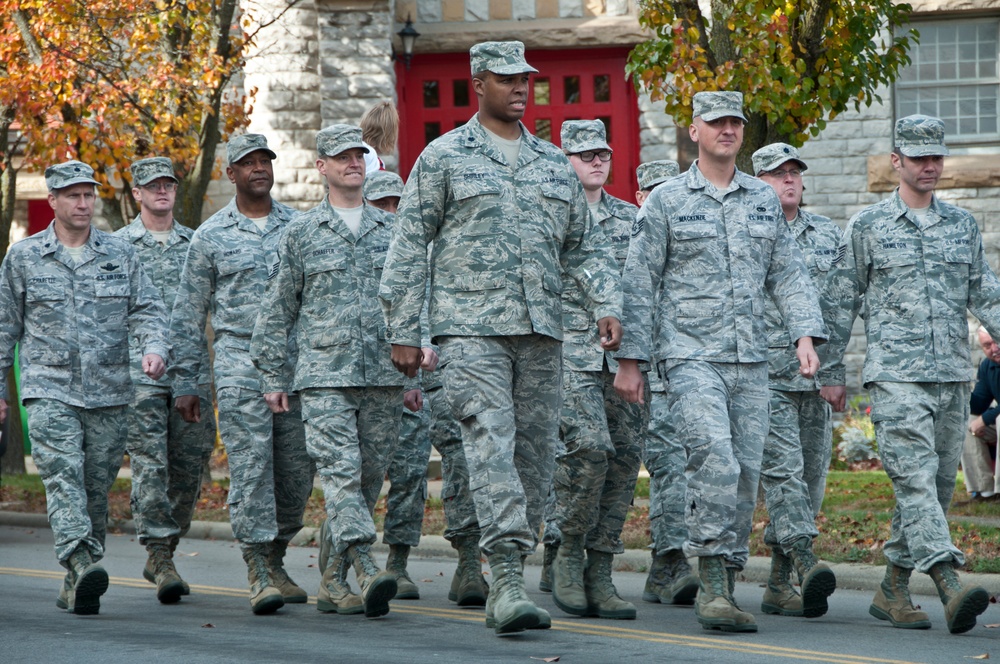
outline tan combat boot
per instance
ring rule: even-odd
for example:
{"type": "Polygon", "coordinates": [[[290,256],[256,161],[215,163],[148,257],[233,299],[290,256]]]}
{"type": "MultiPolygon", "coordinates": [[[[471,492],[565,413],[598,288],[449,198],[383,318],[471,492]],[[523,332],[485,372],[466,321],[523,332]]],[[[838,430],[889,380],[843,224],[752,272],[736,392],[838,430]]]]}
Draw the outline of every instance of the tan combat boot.
{"type": "Polygon", "coordinates": [[[309,595],[291,579],[283,565],[283,561],[287,551],[288,542],[283,540],[275,540],[269,544],[267,554],[268,571],[273,585],[278,589],[282,596],[283,601],[287,604],[296,603],[306,603],[309,595]]]}
{"type": "Polygon", "coordinates": [[[751,614],[742,611],[737,607],[733,598],[731,588],[735,583],[735,570],[727,570],[723,556],[699,557],[699,579],[700,587],[695,604],[695,613],[700,624],[707,630],[715,629],[734,632],[757,632],[757,626],[751,614]]]}
{"type": "Polygon", "coordinates": [[[760,610],[767,614],[789,616],[803,616],[802,599],[791,583],[791,573],[793,569],[792,559],[785,555],[778,546],[774,545],[771,550],[771,568],[760,610]]]}
{"type": "Polygon", "coordinates": [[[85,545],[81,544],[73,552],[67,561],[73,574],[73,587],[67,598],[67,610],[78,615],[98,615],[100,607],[100,597],[107,591],[109,584],[109,576],[102,566],[95,562],[89,550],[85,545]]]}
{"type": "Polygon", "coordinates": [[[552,567],[558,551],[559,543],[544,544],[543,563],[538,589],[542,592],[552,593],[552,567]]]}
{"type": "Polygon", "coordinates": [[[928,615],[913,606],[909,592],[908,583],[912,570],[895,566],[890,562],[886,569],[886,574],[869,608],[869,614],[880,620],[889,620],[894,627],[905,629],[929,629],[931,625],[928,615]]]}
{"type": "MultiPolygon", "coordinates": [[[[171,559],[173,559],[180,537],[178,536],[173,536],[169,538],[169,547],[171,559]]],[[[183,596],[190,595],[190,585],[181,578],[181,582],[183,587],[181,594],[183,596]]],[[[156,580],[146,577],[146,570],[144,570],[144,578],[154,583],[156,580]]]]}
{"type": "Polygon", "coordinates": [[[459,555],[459,561],[449,589],[448,599],[463,607],[468,606],[485,606],[490,589],[482,573],[481,557],[478,534],[461,535],[451,542],[451,546],[457,550],[459,555]]]}
{"type": "Polygon", "coordinates": [[[614,554],[590,549],[587,552],[587,567],[585,571],[584,582],[585,592],[588,604],[588,615],[595,616],[602,618],[632,620],[636,619],[636,609],[635,605],[622,599],[619,595],[612,581],[612,571],[614,554]]]}
{"type": "Polygon", "coordinates": [[[832,570],[826,565],[817,560],[812,549],[812,538],[807,536],[798,538],[792,545],[791,557],[800,581],[802,608],[802,615],[807,618],[812,618],[824,615],[828,610],[827,598],[836,590],[836,579],[832,570]]]}
{"type": "Polygon", "coordinates": [[[285,604],[281,592],[271,583],[267,560],[269,543],[255,543],[247,544],[241,543],[241,551],[248,570],[248,579],[250,590],[249,601],[254,614],[261,615],[275,612],[285,604]]]}
{"type": "Polygon", "coordinates": [[[340,614],[356,614],[363,613],[365,609],[361,597],[353,592],[346,578],[350,564],[346,555],[342,554],[326,559],[326,568],[323,574],[320,588],[317,594],[317,609],[322,612],[334,612],[340,614]]]}
{"type": "Polygon", "coordinates": [[[699,587],[698,578],[692,571],[687,559],[681,550],[672,549],[661,555],[652,554],[652,562],[643,592],[643,600],[648,602],[678,605],[689,605],[693,604],[699,587]]]}
{"type": "Polygon", "coordinates": [[[564,533],[552,567],[553,576],[552,595],[554,601],[558,608],[571,615],[583,616],[587,615],[587,598],[585,593],[583,576],[585,564],[584,535],[570,535],[564,533]]]}
{"type": "Polygon", "coordinates": [[[165,539],[148,539],[146,545],[148,556],[143,575],[145,579],[147,570],[151,571],[153,578],[152,582],[156,585],[156,596],[161,603],[170,604],[178,602],[183,594],[184,584],[176,570],[170,552],[169,542],[165,539]]]}
{"type": "Polygon", "coordinates": [[[389,601],[394,598],[397,588],[396,579],[393,573],[380,570],[370,551],[370,546],[366,544],[352,544],[348,549],[348,554],[351,558],[360,587],[365,616],[371,618],[379,617],[389,613],[389,601]]]}
{"type": "Polygon", "coordinates": [[[932,566],[929,572],[937,588],[939,596],[943,604],[949,632],[955,634],[967,632],[976,626],[976,617],[981,614],[988,608],[990,596],[986,590],[979,586],[966,586],[961,584],[953,562],[939,562],[932,566]]]}
{"type": "Polygon", "coordinates": [[[419,589],[407,573],[407,562],[411,547],[407,545],[391,545],[386,566],[386,570],[394,574],[397,584],[395,599],[410,600],[416,600],[420,598],[419,589]]]}
{"type": "Polygon", "coordinates": [[[70,598],[72,594],[75,580],[72,571],[68,571],[64,578],[63,584],[57,597],[56,604],[57,608],[65,610],[69,608],[70,598]]]}
{"type": "Polygon", "coordinates": [[[522,556],[516,544],[512,542],[504,542],[497,545],[494,552],[488,557],[493,577],[493,583],[489,593],[486,605],[486,627],[494,629],[497,634],[518,632],[528,629],[541,628],[542,612],[527,596],[523,577],[522,556]]]}

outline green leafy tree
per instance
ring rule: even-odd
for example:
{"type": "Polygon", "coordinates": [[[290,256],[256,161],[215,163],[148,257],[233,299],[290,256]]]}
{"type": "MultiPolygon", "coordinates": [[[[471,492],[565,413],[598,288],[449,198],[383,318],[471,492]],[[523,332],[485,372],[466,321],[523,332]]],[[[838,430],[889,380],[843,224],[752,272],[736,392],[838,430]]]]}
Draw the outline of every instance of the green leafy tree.
{"type": "Polygon", "coordinates": [[[826,127],[826,123],[849,108],[883,101],[876,91],[895,80],[901,67],[909,63],[908,48],[919,36],[915,30],[903,29],[912,7],[889,0],[710,0],[711,15],[705,16],[697,0],[641,0],[639,22],[654,33],[654,37],[634,47],[626,69],[638,88],[646,90],[654,101],[664,101],[666,113],[683,126],[690,124],[693,94],[705,90],[743,91],[748,122],[737,164],[747,170],[753,150],[779,140],[799,147],[826,127]]]}

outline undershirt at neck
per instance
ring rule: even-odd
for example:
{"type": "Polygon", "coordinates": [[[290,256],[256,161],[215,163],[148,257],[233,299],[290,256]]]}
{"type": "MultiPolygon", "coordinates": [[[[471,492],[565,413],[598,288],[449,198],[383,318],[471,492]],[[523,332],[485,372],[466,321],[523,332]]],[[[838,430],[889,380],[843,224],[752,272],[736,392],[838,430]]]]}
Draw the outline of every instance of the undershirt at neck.
{"type": "Polygon", "coordinates": [[[268,220],[268,216],[258,218],[247,218],[256,225],[261,232],[263,232],[266,226],[268,220]]]}
{"type": "Polygon", "coordinates": [[[926,221],[930,208],[930,206],[919,208],[910,208],[911,213],[915,216],[918,221],[922,224],[926,221]]]}
{"type": "Polygon", "coordinates": [[[81,263],[84,250],[86,245],[85,244],[77,247],[69,247],[65,245],[62,245],[66,251],[73,259],[78,266],[81,263]]]}
{"type": "Polygon", "coordinates": [[[330,205],[332,208],[345,223],[356,239],[359,235],[364,206],[363,205],[352,208],[342,208],[330,205]]]}
{"type": "Polygon", "coordinates": [[[522,141],[523,135],[519,135],[517,139],[512,140],[503,138],[488,129],[484,126],[483,128],[486,133],[502,152],[510,167],[512,168],[516,166],[522,141]]]}
{"type": "Polygon", "coordinates": [[[166,245],[169,239],[172,230],[162,231],[155,231],[149,230],[150,233],[158,243],[162,245],[166,245]]]}

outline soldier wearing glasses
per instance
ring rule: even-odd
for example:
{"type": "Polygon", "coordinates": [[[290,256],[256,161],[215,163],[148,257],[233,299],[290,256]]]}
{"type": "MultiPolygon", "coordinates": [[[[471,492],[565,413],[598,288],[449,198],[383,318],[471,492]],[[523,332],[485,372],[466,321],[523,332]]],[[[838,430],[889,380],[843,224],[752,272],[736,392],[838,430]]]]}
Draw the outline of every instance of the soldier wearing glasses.
{"type": "MultiPolygon", "coordinates": [[[[557,606],[568,614],[621,619],[635,619],[635,606],[619,597],[611,578],[613,556],[624,549],[620,535],[630,505],[641,460],[649,406],[628,403],[613,390],[617,364],[601,346],[596,327],[579,285],[567,279],[563,289],[563,404],[560,428],[562,452],[557,458],[554,476],[555,518],[561,540],[553,565],[552,595],[557,606]]],[[[591,217],[591,233],[605,235],[610,241],[619,274],[627,257],[631,230],[637,210],[636,206],[608,195],[603,188],[610,175],[612,151],[606,140],[605,125],[599,120],[566,121],[561,128],[561,145],[583,186],[591,217]]]]}
{"type": "MultiPolygon", "coordinates": [[[[202,412],[208,414],[199,422],[186,422],[172,407],[172,395],[168,379],[152,380],[141,369],[142,354],[135,337],[130,337],[131,373],[137,396],[128,409],[129,432],[127,446],[132,472],[132,509],[140,542],[149,554],[142,576],[157,585],[157,598],[164,603],[174,603],[191,590],[177,573],[172,558],[180,537],[189,529],[200,488],[202,470],[211,453],[215,438],[215,424],[210,393],[211,376],[206,347],[202,347],[203,362],[198,386],[202,412]]],[[[178,182],[171,161],[163,156],[138,160],[131,165],[132,193],[141,210],[134,221],[115,233],[131,245],[168,309],[172,308],[193,231],[172,218],[178,182]]]]}
{"type": "MultiPolygon", "coordinates": [[[[800,375],[793,344],[780,311],[772,299],[768,298],[765,311],[768,334],[768,365],[770,396],[770,427],[763,454],[761,480],[770,519],[763,536],[772,553],[771,571],[761,608],[765,613],[792,616],[819,617],[827,612],[827,597],[835,590],[836,580],[831,569],[817,560],[812,550],[812,541],[818,534],[814,519],[821,509],[832,444],[830,423],[831,407],[823,398],[821,386],[836,384],[826,355],[827,345],[819,346],[820,370],[814,378],[800,375]],[[793,566],[797,573],[802,592],[796,592],[789,579],[793,566]]],[[[841,239],[842,231],[828,218],[800,209],[803,191],[802,172],[808,168],[794,147],[780,142],[757,149],[752,158],[755,175],[774,189],[778,196],[789,228],[803,254],[807,270],[818,292],[822,292],[829,279],[831,266],[841,239]]]]}

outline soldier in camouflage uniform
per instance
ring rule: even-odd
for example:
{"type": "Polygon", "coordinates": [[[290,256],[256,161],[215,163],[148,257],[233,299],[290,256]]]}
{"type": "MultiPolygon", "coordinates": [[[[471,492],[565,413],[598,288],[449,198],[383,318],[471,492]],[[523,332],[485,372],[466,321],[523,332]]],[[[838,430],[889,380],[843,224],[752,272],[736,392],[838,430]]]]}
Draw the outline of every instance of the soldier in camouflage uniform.
{"type": "MultiPolygon", "coordinates": [[[[295,211],[271,198],[273,153],[261,134],[246,134],[231,138],[227,150],[227,175],[236,186],[235,199],[201,225],[192,238],[171,317],[171,337],[175,345],[175,361],[171,374],[175,406],[187,422],[198,422],[202,417],[199,385],[202,374],[204,332],[209,312],[214,333],[214,375],[218,405],[219,430],[228,454],[231,480],[228,500],[233,530],[248,568],[251,609],[258,614],[271,613],[287,603],[305,603],[308,595],[290,579],[282,563],[289,542],[302,527],[302,516],[311,491],[314,466],[307,452],[298,396],[289,397],[289,411],[273,414],[262,396],[260,378],[250,359],[249,346],[267,279],[277,267],[279,239],[295,211]]],[[[294,339],[290,338],[285,376],[289,385],[295,352],[294,339]]]]}
{"type": "Polygon", "coordinates": [[[773,297],[796,344],[802,375],[813,376],[819,367],[812,339],[826,339],[817,297],[773,189],[736,169],[735,162],[743,134],[742,94],[735,92],[697,93],[693,100],[694,119],[688,131],[699,148],[699,158],[685,175],[670,179],[652,192],[638,215],[623,280],[625,328],[616,386],[629,401],[642,401],[643,383],[638,361],[655,361],[661,378],[666,380],[671,433],[683,440],[687,454],[686,518],[689,536],[684,552],[699,558],[700,589],[695,604],[697,617],[705,629],[748,632],[758,629],[752,615],[737,608],[732,592],[736,572],[746,563],[768,413],[766,334],[764,312],[766,294],[773,297]]]}
{"type": "MultiPolygon", "coordinates": [[[[912,606],[907,581],[913,569],[931,575],[943,603],[949,632],[958,633],[972,629],[989,602],[989,593],[981,587],[961,584],[956,569],[964,564],[964,555],[951,541],[946,515],[953,493],[969,409],[970,356],[967,311],[974,313],[995,339],[1000,332],[1000,282],[987,262],[977,222],[969,212],[939,200],[934,193],[948,150],[944,144],[944,123],[938,118],[915,114],[896,121],[891,161],[901,183],[892,196],[859,212],[849,222],[835,260],[830,293],[834,315],[830,326],[834,357],[842,358],[860,307],[865,306],[866,356],[861,379],[869,393],[878,450],[897,500],[892,522],[892,536],[883,549],[888,562],[886,576],[869,609],[872,615],[902,628],[930,628],[928,615],[912,606]]],[[[830,401],[844,403],[843,374],[830,401]]]]}
{"type": "MultiPolygon", "coordinates": [[[[771,548],[772,558],[770,576],[761,606],[765,613],[792,616],[819,617],[827,612],[827,597],[836,589],[835,575],[827,565],[818,562],[812,550],[812,541],[819,534],[814,523],[822,505],[832,446],[831,409],[820,393],[821,386],[833,384],[836,368],[826,355],[830,345],[822,345],[818,352],[822,367],[814,378],[800,376],[793,343],[777,307],[768,297],[765,313],[768,333],[768,364],[770,399],[770,428],[765,446],[761,471],[761,483],[770,520],[764,531],[764,541],[771,548]],[[794,565],[802,590],[800,595],[789,580],[794,565]]],[[[794,147],[783,143],[774,143],[757,150],[752,157],[755,175],[773,188],[779,197],[787,223],[801,250],[814,287],[821,293],[828,284],[831,265],[843,232],[828,218],[800,209],[803,190],[802,173],[808,168],[794,147]]]]}
{"type": "MultiPolygon", "coordinates": [[[[140,541],[149,554],[142,576],[157,586],[157,598],[164,603],[175,602],[191,591],[174,568],[173,554],[180,538],[189,528],[200,489],[203,468],[211,454],[215,439],[214,417],[210,415],[198,423],[188,423],[173,409],[169,382],[165,379],[154,381],[144,374],[141,367],[142,352],[135,337],[130,337],[131,371],[137,397],[128,408],[128,447],[132,473],[132,511],[140,541]]],[[[182,268],[193,231],[172,219],[177,182],[170,159],[161,157],[140,159],[131,165],[132,193],[140,208],[139,216],[115,234],[130,243],[169,311],[173,304],[182,268]]],[[[205,347],[199,386],[202,412],[212,414],[210,368],[205,347]]]]}
{"type": "Polygon", "coordinates": [[[14,359],[15,344],[20,344],[21,398],[27,410],[33,458],[43,481],[57,559],[68,570],[56,606],[80,615],[97,614],[110,580],[98,561],[103,558],[108,510],[107,495],[121,465],[126,443],[125,408],[135,395],[129,375],[129,334],[142,354],[141,367],[146,378],[157,381],[163,374],[168,353],[166,309],[129,243],[90,226],[96,200],[94,170],[77,160],[46,168],[45,178],[55,219],[46,230],[12,245],[0,268],[0,422],[6,419],[8,407],[6,377],[14,359]]]}
{"type": "MultiPolygon", "coordinates": [[[[698,578],[693,572],[682,549],[688,533],[684,517],[686,483],[683,479],[686,457],[683,443],[671,428],[664,384],[654,370],[648,374],[650,393],[650,421],[647,434],[644,464],[649,474],[649,519],[651,539],[652,559],[642,597],[647,602],[680,605],[693,604],[698,588],[698,578]]],[[[640,189],[636,193],[637,204],[642,205],[651,192],[662,183],[679,174],[679,163],[669,160],[659,160],[641,164],[635,169],[640,189]]]]}
{"type": "Polygon", "coordinates": [[[487,42],[471,47],[471,69],[480,111],[469,122],[432,142],[420,155],[406,185],[380,291],[394,363],[405,374],[415,376],[421,359],[421,315],[427,279],[431,279],[429,322],[431,339],[440,345],[447,402],[460,425],[481,534],[480,546],[489,559],[494,579],[486,606],[487,624],[500,633],[550,626],[550,617],[526,596],[521,558],[536,547],[545,499],[551,480],[562,395],[560,390],[563,274],[579,283],[599,328],[604,350],[614,349],[619,343],[620,290],[610,246],[603,234],[587,232],[591,225],[581,184],[565,156],[552,145],[531,135],[520,121],[528,99],[529,73],[536,71],[525,62],[521,42],[487,42]],[[434,242],[429,266],[426,250],[434,242]]]}
{"type": "MultiPolygon", "coordinates": [[[[561,453],[557,456],[554,476],[555,514],[560,540],[553,566],[552,598],[558,607],[569,614],[618,619],[635,619],[635,606],[619,597],[611,578],[613,555],[624,550],[620,535],[632,498],[641,461],[649,413],[646,405],[625,403],[612,387],[617,363],[602,350],[584,294],[574,281],[568,278],[563,285],[563,405],[560,418],[561,453]]],[[[607,235],[619,270],[624,266],[637,207],[609,195],[603,188],[610,174],[612,151],[607,142],[605,125],[599,120],[564,121],[561,128],[561,145],[583,186],[591,218],[591,233],[607,235]]]]}
{"type": "Polygon", "coordinates": [[[266,400],[274,413],[287,412],[289,387],[284,372],[290,359],[287,342],[294,329],[299,333],[299,352],[290,389],[300,392],[308,452],[315,462],[325,496],[330,553],[317,596],[317,608],[323,612],[362,613],[371,618],[385,615],[398,586],[394,573],[379,570],[370,548],[377,538],[372,515],[399,432],[404,380],[393,368],[376,297],[391,232],[392,216],[364,203],[365,147],[359,127],[337,123],[317,133],[317,168],[330,187],[325,201],[294,219],[281,239],[277,269],[267,288],[251,343],[251,356],[260,373],[266,400]],[[352,592],[345,576],[352,562],[361,588],[360,598],[352,592]]]}
{"type": "MultiPolygon", "coordinates": [[[[395,574],[397,583],[396,599],[419,599],[419,589],[409,576],[406,569],[410,548],[419,545],[427,491],[427,472],[431,449],[430,426],[430,407],[419,388],[407,390],[403,396],[404,406],[398,440],[387,470],[387,476],[390,483],[383,526],[383,542],[390,547],[387,569],[395,574]]],[[[389,171],[380,170],[365,176],[364,198],[369,205],[395,215],[402,192],[403,182],[398,175],[389,171]]],[[[437,351],[426,344],[424,350],[429,358],[433,357],[436,366],[437,351]]]]}

